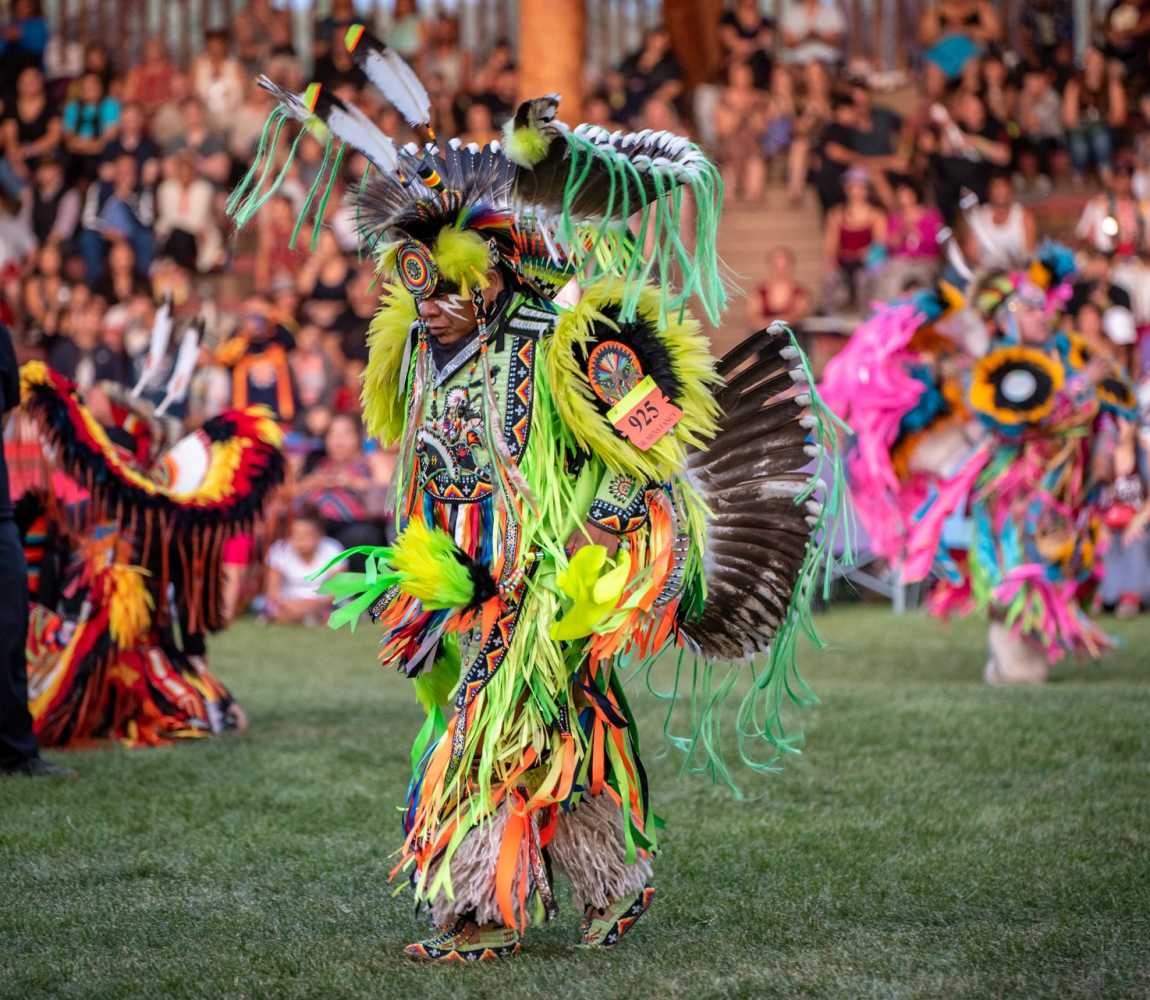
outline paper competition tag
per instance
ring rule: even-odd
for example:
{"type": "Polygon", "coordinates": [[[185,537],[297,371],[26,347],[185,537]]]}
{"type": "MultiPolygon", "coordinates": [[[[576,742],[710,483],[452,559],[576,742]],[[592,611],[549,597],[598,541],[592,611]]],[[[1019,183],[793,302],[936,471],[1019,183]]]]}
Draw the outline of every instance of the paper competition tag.
{"type": "Polygon", "coordinates": [[[641,380],[627,395],[608,411],[608,420],[640,450],[648,450],[676,425],[683,415],[683,411],[668,400],[650,375],[641,380]]]}

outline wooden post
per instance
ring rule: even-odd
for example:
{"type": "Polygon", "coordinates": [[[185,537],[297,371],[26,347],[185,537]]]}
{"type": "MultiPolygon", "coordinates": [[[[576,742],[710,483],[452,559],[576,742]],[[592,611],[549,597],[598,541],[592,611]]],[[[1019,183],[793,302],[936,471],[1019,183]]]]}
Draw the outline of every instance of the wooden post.
{"type": "Polygon", "coordinates": [[[521,97],[527,99],[551,92],[561,93],[563,99],[559,117],[570,123],[578,123],[582,112],[586,39],[586,21],[585,0],[519,0],[520,85],[521,97]]]}
{"type": "Polygon", "coordinates": [[[677,57],[684,70],[688,85],[710,82],[718,72],[721,60],[718,32],[718,25],[724,9],[723,0],[665,0],[663,7],[663,19],[677,57]]]}

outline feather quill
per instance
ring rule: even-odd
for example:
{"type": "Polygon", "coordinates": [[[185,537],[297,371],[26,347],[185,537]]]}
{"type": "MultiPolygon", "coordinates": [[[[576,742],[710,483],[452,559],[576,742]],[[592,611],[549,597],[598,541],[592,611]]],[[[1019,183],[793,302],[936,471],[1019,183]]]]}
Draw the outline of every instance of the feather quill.
{"type": "Polygon", "coordinates": [[[409,65],[393,50],[361,25],[353,25],[345,37],[345,44],[354,61],[380,93],[387,98],[413,127],[422,126],[429,128],[431,117],[431,101],[426,89],[409,65]]]}
{"type": "Polygon", "coordinates": [[[162,416],[171,405],[181,402],[186,397],[198,359],[199,349],[199,338],[202,321],[197,321],[186,330],[181,341],[172,377],[169,381],[164,398],[155,411],[157,416],[162,416]]]}
{"type": "Polygon", "coordinates": [[[139,379],[131,393],[132,398],[138,397],[142,391],[153,383],[161,371],[169,345],[173,328],[171,295],[167,295],[155,315],[148,354],[139,379]]]}

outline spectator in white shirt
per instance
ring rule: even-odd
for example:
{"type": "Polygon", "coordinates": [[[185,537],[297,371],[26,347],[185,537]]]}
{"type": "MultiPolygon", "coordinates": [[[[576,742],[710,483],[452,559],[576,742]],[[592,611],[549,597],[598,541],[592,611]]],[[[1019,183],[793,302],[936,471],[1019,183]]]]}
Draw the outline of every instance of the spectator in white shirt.
{"type": "Polygon", "coordinates": [[[185,268],[203,273],[210,271],[222,262],[223,246],[214,215],[214,188],[207,180],[197,175],[194,155],[187,149],[177,154],[174,175],[162,182],[158,190],[156,233],[166,255],[176,260],[185,268]]]}
{"type": "Polygon", "coordinates": [[[193,92],[202,101],[213,127],[225,133],[229,132],[233,123],[233,116],[243,102],[246,78],[239,62],[230,56],[230,36],[226,30],[216,29],[207,31],[205,38],[205,50],[193,63],[191,75],[193,92]]]}
{"type": "Polygon", "coordinates": [[[331,604],[331,597],[320,593],[320,586],[328,577],[341,569],[343,564],[338,564],[320,579],[310,580],[344,549],[336,540],[324,536],[322,522],[317,514],[305,509],[294,517],[285,539],[273,543],[267,554],[268,572],[265,595],[267,616],[270,620],[281,623],[316,625],[325,623],[331,604]]]}
{"type": "Polygon", "coordinates": [[[843,47],[846,31],[846,20],[834,0],[792,0],[781,22],[782,32],[785,45],[784,58],[789,64],[803,66],[813,61],[834,64],[842,62],[844,56],[843,47]]]}

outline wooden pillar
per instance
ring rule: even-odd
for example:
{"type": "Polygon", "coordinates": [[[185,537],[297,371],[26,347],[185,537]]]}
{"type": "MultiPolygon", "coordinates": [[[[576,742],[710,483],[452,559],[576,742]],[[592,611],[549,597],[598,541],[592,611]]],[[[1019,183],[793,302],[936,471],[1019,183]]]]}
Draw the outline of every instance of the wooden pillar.
{"type": "Polygon", "coordinates": [[[520,96],[526,99],[553,92],[562,95],[560,118],[571,124],[578,123],[582,112],[586,42],[586,20],[585,0],[519,0],[520,96]]]}
{"type": "Polygon", "coordinates": [[[724,8],[724,0],[663,0],[663,20],[669,34],[675,54],[684,70],[687,84],[691,86],[712,81],[719,71],[721,60],[718,27],[724,8]]]}

